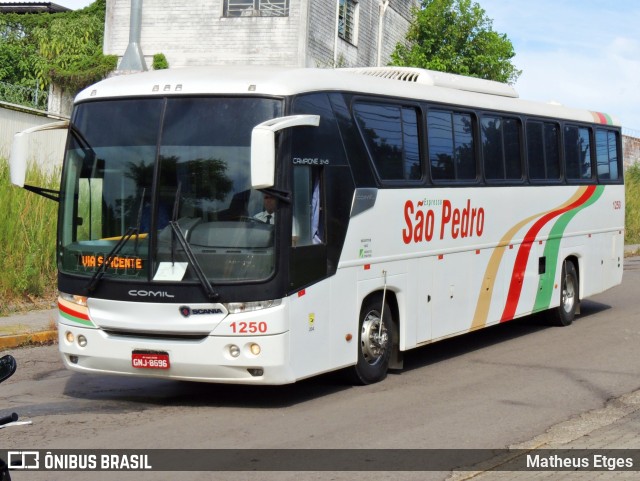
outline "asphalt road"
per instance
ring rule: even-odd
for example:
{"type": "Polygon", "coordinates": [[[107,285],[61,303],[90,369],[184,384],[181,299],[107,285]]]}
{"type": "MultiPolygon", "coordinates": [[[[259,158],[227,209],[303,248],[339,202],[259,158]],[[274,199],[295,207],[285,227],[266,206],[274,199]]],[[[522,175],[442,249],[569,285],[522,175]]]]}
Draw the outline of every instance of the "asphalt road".
{"type": "MultiPolygon", "coordinates": [[[[503,448],[529,440],[555,424],[604,405],[606,401],[640,388],[640,305],[638,298],[640,279],[640,257],[626,259],[623,285],[582,302],[582,313],[570,328],[548,327],[540,317],[530,317],[446,341],[407,353],[403,372],[390,374],[384,382],[367,387],[351,387],[332,374],[287,386],[265,387],[214,385],[74,374],[63,369],[55,346],[19,349],[12,352],[19,362],[18,372],[0,387],[0,413],[16,411],[24,419],[32,419],[33,425],[0,429],[0,441],[4,449],[123,448],[350,448],[371,449],[394,448],[503,448]]],[[[446,479],[448,472],[409,473],[405,472],[336,472],[108,473],[71,473],[13,472],[14,481],[72,479],[164,480],[213,479],[253,480],[286,479],[336,480],[367,479],[446,479]]]]}

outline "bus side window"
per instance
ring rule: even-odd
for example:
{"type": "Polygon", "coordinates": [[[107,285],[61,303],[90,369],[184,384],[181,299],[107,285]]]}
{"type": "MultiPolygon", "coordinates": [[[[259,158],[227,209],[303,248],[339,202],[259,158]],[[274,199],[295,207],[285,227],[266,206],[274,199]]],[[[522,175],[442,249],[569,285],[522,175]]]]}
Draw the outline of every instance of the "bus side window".
{"type": "Polygon", "coordinates": [[[530,179],[537,180],[560,180],[559,134],[559,128],[556,123],[550,122],[527,121],[527,143],[529,174],[530,179]]]}
{"type": "Polygon", "coordinates": [[[591,161],[591,150],[590,131],[587,127],[582,127],[567,125],[564,130],[565,171],[568,180],[588,180],[592,178],[591,161]]]}
{"type": "Polygon", "coordinates": [[[619,176],[618,171],[618,159],[617,136],[615,132],[597,128],[596,135],[597,176],[599,180],[617,180],[619,176]]]}
{"type": "Polygon", "coordinates": [[[292,231],[292,245],[297,246],[314,245],[324,243],[324,232],[323,211],[321,189],[321,168],[306,166],[293,166],[293,208],[292,231]]]}
{"type": "Polygon", "coordinates": [[[485,176],[489,180],[501,181],[506,180],[522,180],[522,164],[520,142],[520,119],[497,116],[484,116],[481,121],[481,134],[485,176]]]}
{"type": "Polygon", "coordinates": [[[377,173],[382,181],[390,181],[399,180],[416,181],[422,179],[422,169],[418,133],[418,114],[416,108],[392,104],[379,104],[360,102],[353,105],[354,114],[370,154],[377,173]]]}
{"type": "Polygon", "coordinates": [[[468,181],[475,180],[477,176],[473,132],[473,120],[471,114],[444,110],[431,109],[427,115],[428,146],[431,174],[433,181],[468,181]]]}

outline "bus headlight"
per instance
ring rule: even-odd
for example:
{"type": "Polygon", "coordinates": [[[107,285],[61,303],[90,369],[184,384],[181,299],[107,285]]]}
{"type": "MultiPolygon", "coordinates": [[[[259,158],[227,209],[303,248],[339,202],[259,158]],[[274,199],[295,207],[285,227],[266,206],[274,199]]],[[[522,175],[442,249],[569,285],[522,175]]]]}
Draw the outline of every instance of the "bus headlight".
{"type": "Polygon", "coordinates": [[[237,302],[225,303],[224,305],[227,310],[230,314],[234,314],[246,312],[250,312],[265,309],[272,307],[279,306],[282,301],[280,298],[275,300],[258,301],[250,302],[237,302]]]}
{"type": "Polygon", "coordinates": [[[59,291],[59,293],[58,294],[60,298],[64,300],[80,306],[86,307],[87,305],[87,297],[83,296],[69,294],[59,291]]]}
{"type": "Polygon", "coordinates": [[[228,351],[231,357],[236,358],[240,355],[240,348],[236,345],[232,345],[228,346],[228,351]]]}

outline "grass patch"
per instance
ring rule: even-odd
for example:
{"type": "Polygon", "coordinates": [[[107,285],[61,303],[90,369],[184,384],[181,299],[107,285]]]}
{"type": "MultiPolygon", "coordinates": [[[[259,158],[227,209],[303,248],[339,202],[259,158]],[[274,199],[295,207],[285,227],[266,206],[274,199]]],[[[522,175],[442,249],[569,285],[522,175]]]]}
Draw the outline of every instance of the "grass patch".
{"type": "MultiPolygon", "coordinates": [[[[0,315],[35,307],[50,307],[55,298],[56,286],[56,271],[55,252],[57,203],[14,186],[10,184],[8,162],[0,158],[0,203],[4,211],[3,221],[0,225],[0,295],[1,300],[0,315]]],[[[59,186],[59,172],[47,176],[34,169],[30,169],[28,176],[32,184],[57,190],[59,186]]]]}
{"type": "Polygon", "coordinates": [[[629,167],[625,173],[625,195],[626,199],[625,212],[625,244],[640,244],[640,164],[636,163],[629,167]]]}

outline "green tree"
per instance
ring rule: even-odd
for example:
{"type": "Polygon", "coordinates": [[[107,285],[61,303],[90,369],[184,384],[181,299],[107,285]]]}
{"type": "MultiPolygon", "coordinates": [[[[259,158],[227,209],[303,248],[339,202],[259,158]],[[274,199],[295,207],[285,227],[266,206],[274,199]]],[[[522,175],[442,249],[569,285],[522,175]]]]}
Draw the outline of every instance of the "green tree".
{"type": "Polygon", "coordinates": [[[420,7],[414,10],[414,16],[409,28],[405,43],[399,43],[392,55],[392,65],[417,67],[475,77],[507,83],[514,83],[521,73],[511,61],[515,54],[512,43],[506,35],[495,32],[492,27],[492,20],[488,18],[481,6],[469,0],[422,0],[420,7]]]}
{"type": "Polygon", "coordinates": [[[45,13],[24,15],[8,14],[0,16],[0,80],[9,83],[45,89],[52,82],[68,90],[77,91],[99,80],[116,67],[116,56],[103,56],[102,50],[106,4],[106,0],[95,0],[91,5],[81,10],[54,14],[45,13]]]}
{"type": "Polygon", "coordinates": [[[38,45],[36,40],[32,35],[33,30],[42,23],[43,15],[35,15],[1,14],[0,19],[0,80],[7,83],[29,87],[36,87],[35,71],[38,58],[38,45]]]}

